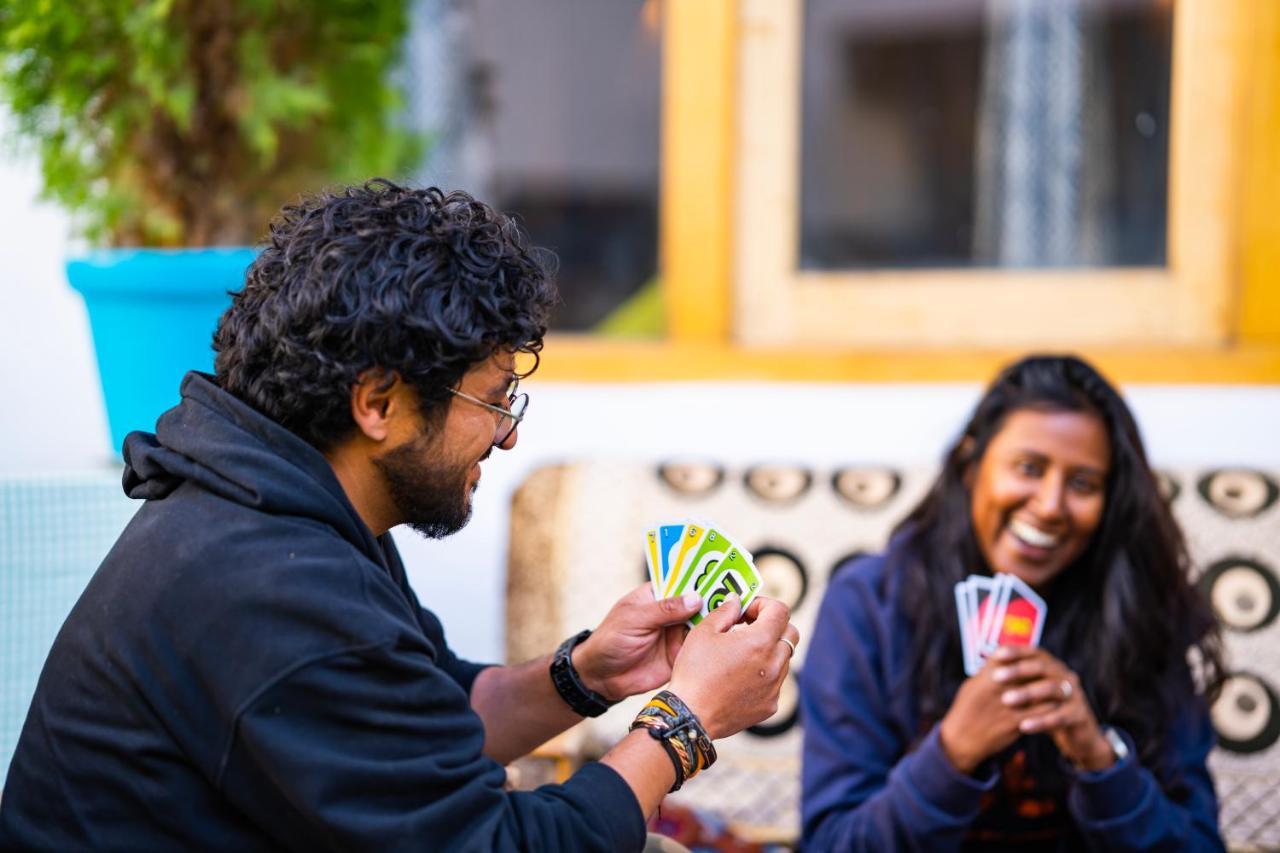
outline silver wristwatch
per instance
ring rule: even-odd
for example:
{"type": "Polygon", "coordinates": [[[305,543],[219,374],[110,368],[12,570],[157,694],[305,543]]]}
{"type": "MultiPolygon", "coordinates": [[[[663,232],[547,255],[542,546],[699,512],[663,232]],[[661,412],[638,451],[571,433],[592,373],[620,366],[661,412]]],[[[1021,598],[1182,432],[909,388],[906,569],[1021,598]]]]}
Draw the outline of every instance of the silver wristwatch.
{"type": "Polygon", "coordinates": [[[1121,735],[1112,726],[1104,726],[1101,733],[1110,745],[1115,755],[1117,763],[1122,762],[1129,754],[1129,747],[1121,735]]]}

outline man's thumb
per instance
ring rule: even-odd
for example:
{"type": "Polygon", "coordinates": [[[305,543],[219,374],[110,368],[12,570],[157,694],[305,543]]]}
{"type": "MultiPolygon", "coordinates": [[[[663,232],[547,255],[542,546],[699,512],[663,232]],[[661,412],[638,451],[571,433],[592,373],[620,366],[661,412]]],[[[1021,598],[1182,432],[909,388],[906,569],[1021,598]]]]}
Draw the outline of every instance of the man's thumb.
{"type": "Polygon", "coordinates": [[[654,624],[661,625],[669,625],[684,622],[701,608],[701,598],[695,593],[690,592],[682,596],[656,600],[651,603],[654,624]]]}
{"type": "Polygon", "coordinates": [[[719,632],[723,632],[735,625],[741,616],[742,610],[740,598],[735,592],[726,597],[717,608],[713,610],[703,619],[703,623],[710,623],[713,629],[719,632]]]}

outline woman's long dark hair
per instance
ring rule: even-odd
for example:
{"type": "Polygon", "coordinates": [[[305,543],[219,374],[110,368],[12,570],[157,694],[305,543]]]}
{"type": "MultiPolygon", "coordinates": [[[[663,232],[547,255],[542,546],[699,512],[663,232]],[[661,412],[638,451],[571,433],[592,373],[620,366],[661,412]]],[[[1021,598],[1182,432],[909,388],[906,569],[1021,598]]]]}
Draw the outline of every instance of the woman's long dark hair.
{"type": "Polygon", "coordinates": [[[923,724],[930,724],[944,716],[964,676],[953,585],[972,573],[989,574],[971,525],[969,476],[1011,413],[1021,410],[1088,412],[1099,417],[1106,427],[1111,453],[1102,520],[1084,552],[1054,580],[1047,598],[1049,612],[1042,644],[1078,674],[1099,720],[1119,726],[1134,737],[1144,764],[1162,771],[1169,722],[1196,689],[1186,653],[1197,659],[1197,682],[1211,701],[1223,675],[1220,632],[1211,608],[1188,578],[1189,559],[1181,533],[1157,487],[1134,418],[1117,392],[1090,365],[1076,357],[1035,355],[1021,360],[1002,371],[981,399],[959,439],[946,454],[942,470],[929,492],[894,532],[902,535],[910,554],[903,589],[913,626],[914,687],[923,724]]]}

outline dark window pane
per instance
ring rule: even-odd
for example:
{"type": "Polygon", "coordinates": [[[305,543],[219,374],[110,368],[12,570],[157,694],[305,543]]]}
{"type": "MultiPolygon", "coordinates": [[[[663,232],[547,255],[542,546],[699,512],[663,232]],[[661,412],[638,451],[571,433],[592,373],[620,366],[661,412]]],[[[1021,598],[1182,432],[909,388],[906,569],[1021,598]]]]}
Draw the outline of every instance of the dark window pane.
{"type": "Polygon", "coordinates": [[[660,78],[659,4],[655,2],[600,2],[596,0],[542,0],[532,3],[503,0],[474,0],[460,5],[460,21],[442,14],[440,27],[454,27],[450,50],[462,69],[458,107],[446,118],[459,124],[439,142],[446,175],[521,220],[535,244],[553,249],[560,259],[558,281],[563,301],[553,318],[553,329],[569,331],[589,331],[638,294],[656,276],[660,78]]]}
{"type": "Polygon", "coordinates": [[[1172,3],[1157,0],[808,0],[805,10],[801,165],[800,264],[809,269],[997,266],[1002,267],[1063,267],[1163,265],[1165,256],[1172,3]]]}

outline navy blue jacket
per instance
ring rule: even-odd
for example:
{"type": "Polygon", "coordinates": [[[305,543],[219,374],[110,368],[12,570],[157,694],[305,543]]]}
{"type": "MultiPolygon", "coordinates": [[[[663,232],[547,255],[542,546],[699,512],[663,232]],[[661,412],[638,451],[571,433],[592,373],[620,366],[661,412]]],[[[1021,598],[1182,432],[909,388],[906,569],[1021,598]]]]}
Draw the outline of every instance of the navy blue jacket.
{"type": "Polygon", "coordinates": [[[504,768],[482,755],[483,721],[470,709],[468,691],[481,666],[461,661],[448,648],[438,619],[418,605],[390,536],[375,538],[361,521],[321,453],[200,375],[190,373],[182,385],[183,401],[159,419],[156,435],[134,432],[126,442],[125,491],[145,502],[99,568],[60,631],[41,676],[0,800],[0,849],[218,849],[639,850],[644,842],[644,817],[628,785],[605,765],[588,764],[565,784],[525,793],[506,793],[504,768]]]}
{"type": "Polygon", "coordinates": [[[1045,735],[1024,737],[969,776],[954,769],[940,747],[937,725],[922,731],[913,693],[909,623],[902,599],[903,547],[899,537],[886,555],[855,560],[839,569],[824,597],[801,676],[801,702],[804,736],[802,782],[803,837],[805,849],[850,851],[995,849],[1000,850],[1223,850],[1217,827],[1217,801],[1205,761],[1215,738],[1203,701],[1190,695],[1169,737],[1170,760],[1183,781],[1173,797],[1139,761],[1128,735],[1129,756],[1102,772],[1078,772],[1060,758],[1045,735]]]}

